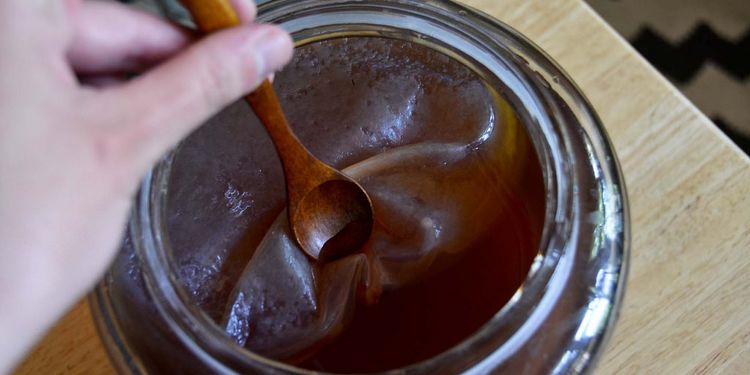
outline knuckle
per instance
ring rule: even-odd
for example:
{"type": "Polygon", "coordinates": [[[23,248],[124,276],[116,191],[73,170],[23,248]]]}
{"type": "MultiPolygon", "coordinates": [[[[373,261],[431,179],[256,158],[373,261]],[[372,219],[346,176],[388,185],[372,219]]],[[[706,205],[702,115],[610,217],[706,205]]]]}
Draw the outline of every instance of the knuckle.
{"type": "Polygon", "coordinates": [[[149,121],[148,116],[139,113],[119,111],[110,106],[108,102],[103,100],[103,95],[94,100],[90,100],[80,107],[86,108],[79,113],[81,117],[80,122],[90,124],[82,128],[88,141],[90,157],[99,168],[118,168],[123,166],[133,154],[138,142],[138,132],[142,132],[146,121],[149,121]],[[111,109],[105,114],[98,112],[102,108],[111,109]]]}
{"type": "Polygon", "coordinates": [[[121,129],[100,129],[94,133],[91,139],[93,160],[96,170],[100,171],[101,175],[105,176],[112,189],[119,191],[126,192],[130,191],[135,183],[136,178],[139,174],[135,172],[135,167],[137,139],[132,134],[121,129]]]}
{"type": "Polygon", "coordinates": [[[92,152],[95,163],[101,167],[106,168],[116,167],[125,159],[129,149],[130,149],[128,137],[123,137],[122,132],[114,129],[98,129],[92,136],[92,152]]]}
{"type": "Polygon", "coordinates": [[[203,60],[200,65],[202,66],[200,79],[197,80],[199,86],[198,90],[202,96],[204,104],[210,108],[216,108],[224,105],[235,98],[238,83],[232,66],[222,59],[209,55],[202,58],[203,60]]]}

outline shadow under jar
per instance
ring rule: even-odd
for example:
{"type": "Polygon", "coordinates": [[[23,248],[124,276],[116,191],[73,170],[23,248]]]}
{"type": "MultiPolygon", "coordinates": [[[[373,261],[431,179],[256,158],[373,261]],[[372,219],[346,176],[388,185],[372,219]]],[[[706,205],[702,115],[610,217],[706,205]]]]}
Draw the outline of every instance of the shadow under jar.
{"type": "Polygon", "coordinates": [[[117,368],[123,373],[306,373],[312,371],[338,373],[577,373],[591,370],[612,328],[623,292],[627,265],[628,223],[624,186],[614,153],[591,106],[560,69],[520,34],[480,13],[448,1],[338,1],[274,0],[259,7],[259,20],[280,24],[292,33],[298,47],[293,61],[273,82],[295,132],[315,156],[359,180],[373,198],[376,222],[372,238],[361,252],[327,263],[314,263],[295,247],[288,234],[282,169],[271,143],[252,111],[242,102],[233,104],[194,133],[158,164],[142,183],[123,250],[91,299],[99,331],[117,368]]]}

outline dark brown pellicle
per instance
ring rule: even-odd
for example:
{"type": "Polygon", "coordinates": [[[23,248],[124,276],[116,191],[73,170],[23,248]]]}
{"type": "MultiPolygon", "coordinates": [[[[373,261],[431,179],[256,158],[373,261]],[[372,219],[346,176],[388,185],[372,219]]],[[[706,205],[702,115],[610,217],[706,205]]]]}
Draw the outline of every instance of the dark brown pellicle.
{"type": "Polygon", "coordinates": [[[168,237],[179,274],[188,292],[237,342],[258,353],[307,368],[337,372],[386,370],[427,359],[457,344],[479,328],[506,303],[524,279],[538,247],[544,213],[544,189],[537,158],[519,121],[507,103],[472,71],[447,56],[421,45],[390,39],[362,37],[326,40],[299,47],[291,64],[276,76],[275,86],[290,123],[302,142],[320,159],[356,178],[367,190],[374,202],[376,223],[371,240],[362,252],[328,263],[313,263],[290,239],[284,213],[284,186],[281,168],[271,142],[248,107],[240,102],[225,110],[187,139],[176,152],[168,195],[168,237]]]}

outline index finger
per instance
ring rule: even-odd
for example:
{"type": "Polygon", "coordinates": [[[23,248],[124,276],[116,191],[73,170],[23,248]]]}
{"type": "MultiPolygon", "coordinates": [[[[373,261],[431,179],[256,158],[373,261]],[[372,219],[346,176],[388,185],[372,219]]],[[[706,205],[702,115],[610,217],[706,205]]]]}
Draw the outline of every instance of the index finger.
{"type": "Polygon", "coordinates": [[[102,74],[139,72],[170,57],[187,46],[193,39],[190,32],[158,17],[122,4],[92,1],[83,2],[73,17],[72,23],[73,31],[73,39],[67,53],[68,60],[77,74],[102,74]]]}

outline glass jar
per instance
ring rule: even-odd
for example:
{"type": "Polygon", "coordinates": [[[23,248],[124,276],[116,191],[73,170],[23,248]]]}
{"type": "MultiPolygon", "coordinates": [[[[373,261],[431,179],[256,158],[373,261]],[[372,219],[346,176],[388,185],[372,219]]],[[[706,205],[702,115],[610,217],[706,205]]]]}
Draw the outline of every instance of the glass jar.
{"type": "MultiPolygon", "coordinates": [[[[599,120],[588,101],[564,72],[541,50],[511,28],[475,10],[444,0],[421,1],[417,0],[274,0],[259,6],[259,20],[276,23],[291,32],[297,44],[345,36],[370,36],[400,39],[426,46],[456,59],[499,89],[521,118],[541,164],[545,190],[546,208],[539,250],[525,280],[509,302],[473,335],[438,356],[388,373],[428,374],[443,373],[584,373],[591,370],[602,351],[616,319],[626,280],[629,238],[629,223],[623,179],[612,147],[599,120]]],[[[259,356],[237,345],[204,311],[193,304],[173,266],[170,238],[166,235],[165,210],[175,152],[170,153],[145,177],[138,195],[123,251],[90,299],[100,333],[115,365],[122,373],[279,373],[304,374],[312,372],[259,356]],[[132,287],[122,288],[123,281],[132,287]]]]}

